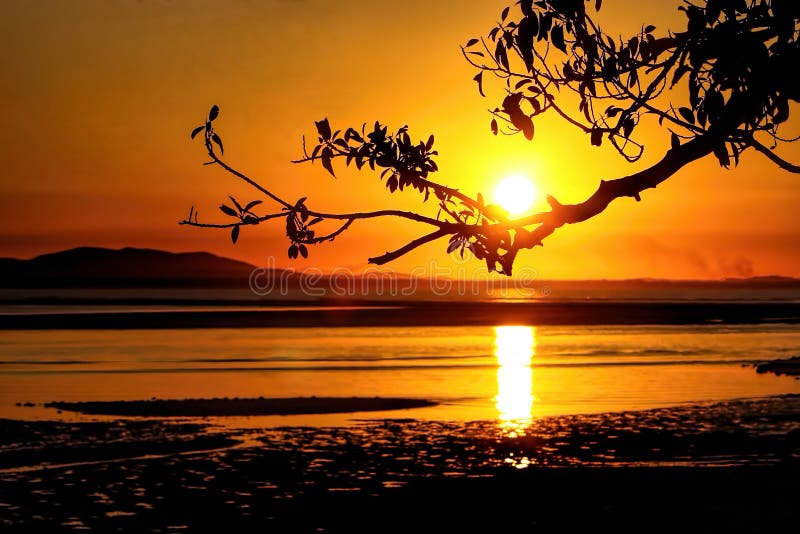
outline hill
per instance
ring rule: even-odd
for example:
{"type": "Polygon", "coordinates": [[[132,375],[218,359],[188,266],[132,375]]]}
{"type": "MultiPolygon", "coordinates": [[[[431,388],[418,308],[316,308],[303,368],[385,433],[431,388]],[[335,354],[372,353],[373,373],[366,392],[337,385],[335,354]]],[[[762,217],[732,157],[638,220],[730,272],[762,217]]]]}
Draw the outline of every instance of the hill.
{"type": "Polygon", "coordinates": [[[247,263],[203,252],[175,253],[158,250],[131,248],[113,249],[90,247],[81,247],[38,256],[27,260],[0,257],[0,287],[197,287],[220,287],[241,286],[246,283],[250,274],[256,267],[247,263]]]}

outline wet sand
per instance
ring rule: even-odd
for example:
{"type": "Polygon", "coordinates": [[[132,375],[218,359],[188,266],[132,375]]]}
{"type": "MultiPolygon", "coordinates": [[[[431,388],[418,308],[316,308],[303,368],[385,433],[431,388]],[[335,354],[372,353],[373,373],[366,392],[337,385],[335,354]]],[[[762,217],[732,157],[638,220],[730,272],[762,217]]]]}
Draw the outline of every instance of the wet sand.
{"type": "Polygon", "coordinates": [[[233,429],[157,420],[104,423],[0,422],[0,512],[0,524],[5,532],[90,530],[100,532],[186,531],[269,532],[501,532],[511,530],[561,532],[583,529],[640,532],[685,532],[698,531],[769,532],[793,530],[800,516],[796,503],[800,497],[800,396],[783,396],[653,410],[537,419],[527,426],[499,425],[496,421],[457,423],[404,420],[370,421],[348,428],[233,429]],[[99,450],[116,462],[96,457],[99,450]],[[142,451],[161,455],[142,459],[142,451]]]}
{"type": "Polygon", "coordinates": [[[269,398],[254,398],[174,399],[166,400],[67,402],[51,402],[44,405],[46,407],[92,415],[170,417],[262,416],[279,415],[324,414],[400,410],[437,406],[436,402],[420,399],[375,397],[371,398],[355,397],[315,397],[269,398]]]}

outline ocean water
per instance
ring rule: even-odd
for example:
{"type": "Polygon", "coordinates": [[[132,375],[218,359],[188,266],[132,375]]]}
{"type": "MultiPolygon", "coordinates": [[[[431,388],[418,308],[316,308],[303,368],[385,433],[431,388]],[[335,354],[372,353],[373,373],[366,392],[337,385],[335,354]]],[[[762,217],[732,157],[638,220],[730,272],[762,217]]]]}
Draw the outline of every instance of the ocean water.
{"type": "Polygon", "coordinates": [[[399,417],[444,420],[495,420],[510,425],[549,415],[634,410],[702,402],[800,392],[800,380],[756,373],[750,363],[800,354],[800,326],[775,324],[769,325],[631,326],[551,326],[519,325],[458,327],[230,328],[135,330],[79,330],[5,331],[0,333],[0,417],[27,418],[59,418],[78,417],[40,406],[47,401],[112,400],[215,397],[380,396],[424,398],[439,401],[439,406],[408,411],[316,416],[254,417],[240,424],[340,424],[353,419],[399,417]],[[33,407],[17,406],[29,402],[33,407]]]}

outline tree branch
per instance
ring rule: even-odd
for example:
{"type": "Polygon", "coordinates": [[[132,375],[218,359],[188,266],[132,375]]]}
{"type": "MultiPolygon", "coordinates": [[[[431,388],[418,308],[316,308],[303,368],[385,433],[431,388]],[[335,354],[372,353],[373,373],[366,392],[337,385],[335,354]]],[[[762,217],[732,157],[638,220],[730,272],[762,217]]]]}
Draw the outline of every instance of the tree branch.
{"type": "Polygon", "coordinates": [[[538,228],[531,232],[518,232],[513,249],[531,248],[542,244],[542,240],[558,228],[566,224],[573,224],[587,220],[604,211],[615,198],[631,197],[639,201],[641,192],[655,187],[673,175],[684,166],[713,152],[714,140],[704,136],[695,138],[685,144],[669,150],[661,161],[646,169],[629,176],[608,181],[602,181],[596,191],[586,200],[580,203],[571,205],[563,205],[551,197],[550,202],[552,208],[550,212],[541,213],[508,222],[513,226],[522,227],[534,224],[541,224],[538,228]]]}
{"type": "Polygon", "coordinates": [[[410,242],[404,246],[394,251],[386,253],[380,256],[369,258],[369,263],[373,264],[382,265],[398,258],[426,243],[430,242],[452,233],[445,229],[440,229],[416,239],[410,242]]]}
{"type": "Polygon", "coordinates": [[[792,173],[800,173],[800,165],[793,164],[785,160],[776,154],[771,150],[753,138],[751,138],[746,142],[751,146],[764,155],[774,163],[783,169],[792,173]]]}

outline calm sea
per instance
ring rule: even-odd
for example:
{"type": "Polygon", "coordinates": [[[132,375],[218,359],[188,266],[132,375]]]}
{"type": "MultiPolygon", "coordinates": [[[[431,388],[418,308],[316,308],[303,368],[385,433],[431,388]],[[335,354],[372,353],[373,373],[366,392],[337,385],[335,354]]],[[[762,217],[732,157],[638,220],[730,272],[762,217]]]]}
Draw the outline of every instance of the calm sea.
{"type": "Polygon", "coordinates": [[[800,392],[800,380],[756,373],[749,363],[800,354],[800,326],[775,324],[754,326],[707,325],[691,326],[560,327],[528,325],[451,327],[223,328],[138,330],[83,330],[5,331],[0,334],[0,417],[43,418],[67,417],[37,405],[52,400],[115,400],[161,398],[331,396],[387,396],[425,398],[442,402],[436,407],[410,411],[363,414],[253,418],[253,424],[339,424],[353,418],[413,417],[446,420],[494,419],[511,422],[547,415],[642,409],[687,403],[800,392]],[[36,403],[35,408],[15,405],[28,402],[36,403]]]}

